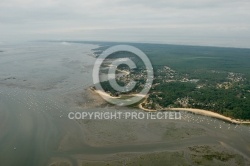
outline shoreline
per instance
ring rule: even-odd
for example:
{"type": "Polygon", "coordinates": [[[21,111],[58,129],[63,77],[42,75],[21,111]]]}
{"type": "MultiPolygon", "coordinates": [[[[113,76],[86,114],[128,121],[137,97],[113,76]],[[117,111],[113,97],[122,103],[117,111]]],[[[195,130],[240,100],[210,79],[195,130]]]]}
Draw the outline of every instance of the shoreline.
{"type": "MultiPolygon", "coordinates": [[[[169,111],[184,111],[194,113],[200,115],[206,116],[218,119],[237,124],[250,124],[250,121],[246,121],[242,120],[234,119],[220,114],[209,110],[198,109],[194,108],[164,108],[160,110],[169,111]]],[[[143,107],[141,102],[139,105],[139,108],[145,111],[150,112],[157,112],[157,110],[149,109],[143,107]]]]}
{"type": "MultiPolygon", "coordinates": [[[[236,119],[231,118],[220,114],[209,110],[198,109],[194,108],[164,108],[160,110],[169,111],[184,111],[194,113],[200,115],[207,116],[218,119],[233,123],[238,124],[250,124],[250,121],[248,121],[236,119]]],[[[115,97],[111,96],[107,93],[97,90],[91,87],[90,89],[94,92],[101,96],[102,95],[109,98],[121,98],[119,97],[115,97]]],[[[149,112],[156,112],[159,110],[148,109],[143,107],[142,104],[144,101],[139,104],[138,103],[138,108],[144,111],[149,112]]],[[[139,94],[135,94],[133,95],[137,95],[139,94]]]]}
{"type": "MultiPolygon", "coordinates": [[[[121,96],[117,96],[119,97],[112,96],[108,93],[104,92],[100,90],[95,89],[92,87],[89,88],[89,89],[94,92],[101,96],[104,96],[105,98],[118,99],[123,97],[121,96]]],[[[147,96],[148,95],[138,94],[130,94],[128,95],[122,95],[125,96],[136,96],[134,97],[138,96],[143,97],[143,98],[147,96]]]]}

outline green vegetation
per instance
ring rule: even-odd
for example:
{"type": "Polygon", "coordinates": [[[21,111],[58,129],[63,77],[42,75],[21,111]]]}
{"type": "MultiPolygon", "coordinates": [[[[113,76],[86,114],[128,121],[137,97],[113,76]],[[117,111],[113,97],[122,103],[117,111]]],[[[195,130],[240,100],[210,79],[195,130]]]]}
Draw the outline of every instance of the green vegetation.
{"type": "MultiPolygon", "coordinates": [[[[140,49],[147,54],[152,63],[154,69],[155,79],[152,87],[149,96],[143,106],[152,109],[161,109],[167,107],[185,107],[211,110],[233,118],[244,119],[250,119],[250,49],[228,48],[209,47],[187,46],[183,46],[156,44],[141,44],[121,43],[124,44],[130,44],[140,49]]],[[[128,76],[118,79],[118,83],[121,85],[125,85],[130,78],[138,81],[138,85],[134,89],[132,93],[140,90],[146,78],[141,76],[144,69],[132,72],[128,76]]],[[[95,50],[97,55],[110,46],[118,44],[119,43],[99,43],[101,47],[95,50]]],[[[118,92],[113,91],[106,81],[105,83],[104,81],[105,91],[109,91],[113,94],[118,92]]],[[[115,56],[117,57],[121,57],[121,52],[115,56]]],[[[138,63],[139,68],[143,67],[138,63]]],[[[122,53],[123,57],[127,53],[122,53]]]]}

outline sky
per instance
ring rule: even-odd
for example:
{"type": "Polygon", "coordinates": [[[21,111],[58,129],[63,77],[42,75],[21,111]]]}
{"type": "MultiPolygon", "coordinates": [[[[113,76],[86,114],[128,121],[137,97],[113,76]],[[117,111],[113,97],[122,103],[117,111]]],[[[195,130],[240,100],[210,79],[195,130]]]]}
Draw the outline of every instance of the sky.
{"type": "Polygon", "coordinates": [[[11,41],[50,40],[71,40],[94,41],[121,41],[130,42],[159,43],[193,45],[224,46],[229,47],[241,47],[250,48],[250,0],[44,0],[40,1],[36,0],[0,0],[0,43],[11,41]]]}

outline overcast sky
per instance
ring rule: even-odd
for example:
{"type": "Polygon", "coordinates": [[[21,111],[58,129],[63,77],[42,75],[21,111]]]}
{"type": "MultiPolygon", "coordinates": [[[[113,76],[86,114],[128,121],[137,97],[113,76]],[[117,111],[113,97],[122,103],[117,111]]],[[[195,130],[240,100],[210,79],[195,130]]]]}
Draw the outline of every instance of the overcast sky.
{"type": "Polygon", "coordinates": [[[246,47],[250,48],[250,0],[44,0],[40,1],[36,0],[0,0],[0,42],[20,40],[83,40],[106,41],[119,41],[142,42],[164,43],[175,44],[204,45],[246,47]]]}

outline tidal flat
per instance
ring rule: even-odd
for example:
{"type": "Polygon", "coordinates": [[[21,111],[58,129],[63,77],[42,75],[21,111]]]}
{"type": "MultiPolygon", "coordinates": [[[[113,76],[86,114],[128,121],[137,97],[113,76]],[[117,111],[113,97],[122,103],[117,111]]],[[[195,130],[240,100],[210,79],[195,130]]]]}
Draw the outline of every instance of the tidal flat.
{"type": "Polygon", "coordinates": [[[87,90],[92,84],[92,70],[95,59],[92,49],[100,47],[98,45],[82,43],[48,42],[35,42],[10,45],[1,45],[3,51],[0,58],[0,158],[0,165],[50,166],[105,165],[218,165],[250,165],[250,126],[229,123],[209,117],[183,112],[181,120],[137,120],[131,119],[97,120],[86,119],[82,120],[72,120],[68,118],[68,113],[77,111],[81,112],[88,111],[143,111],[139,109],[113,106],[106,103],[97,95],[87,90]]]}

